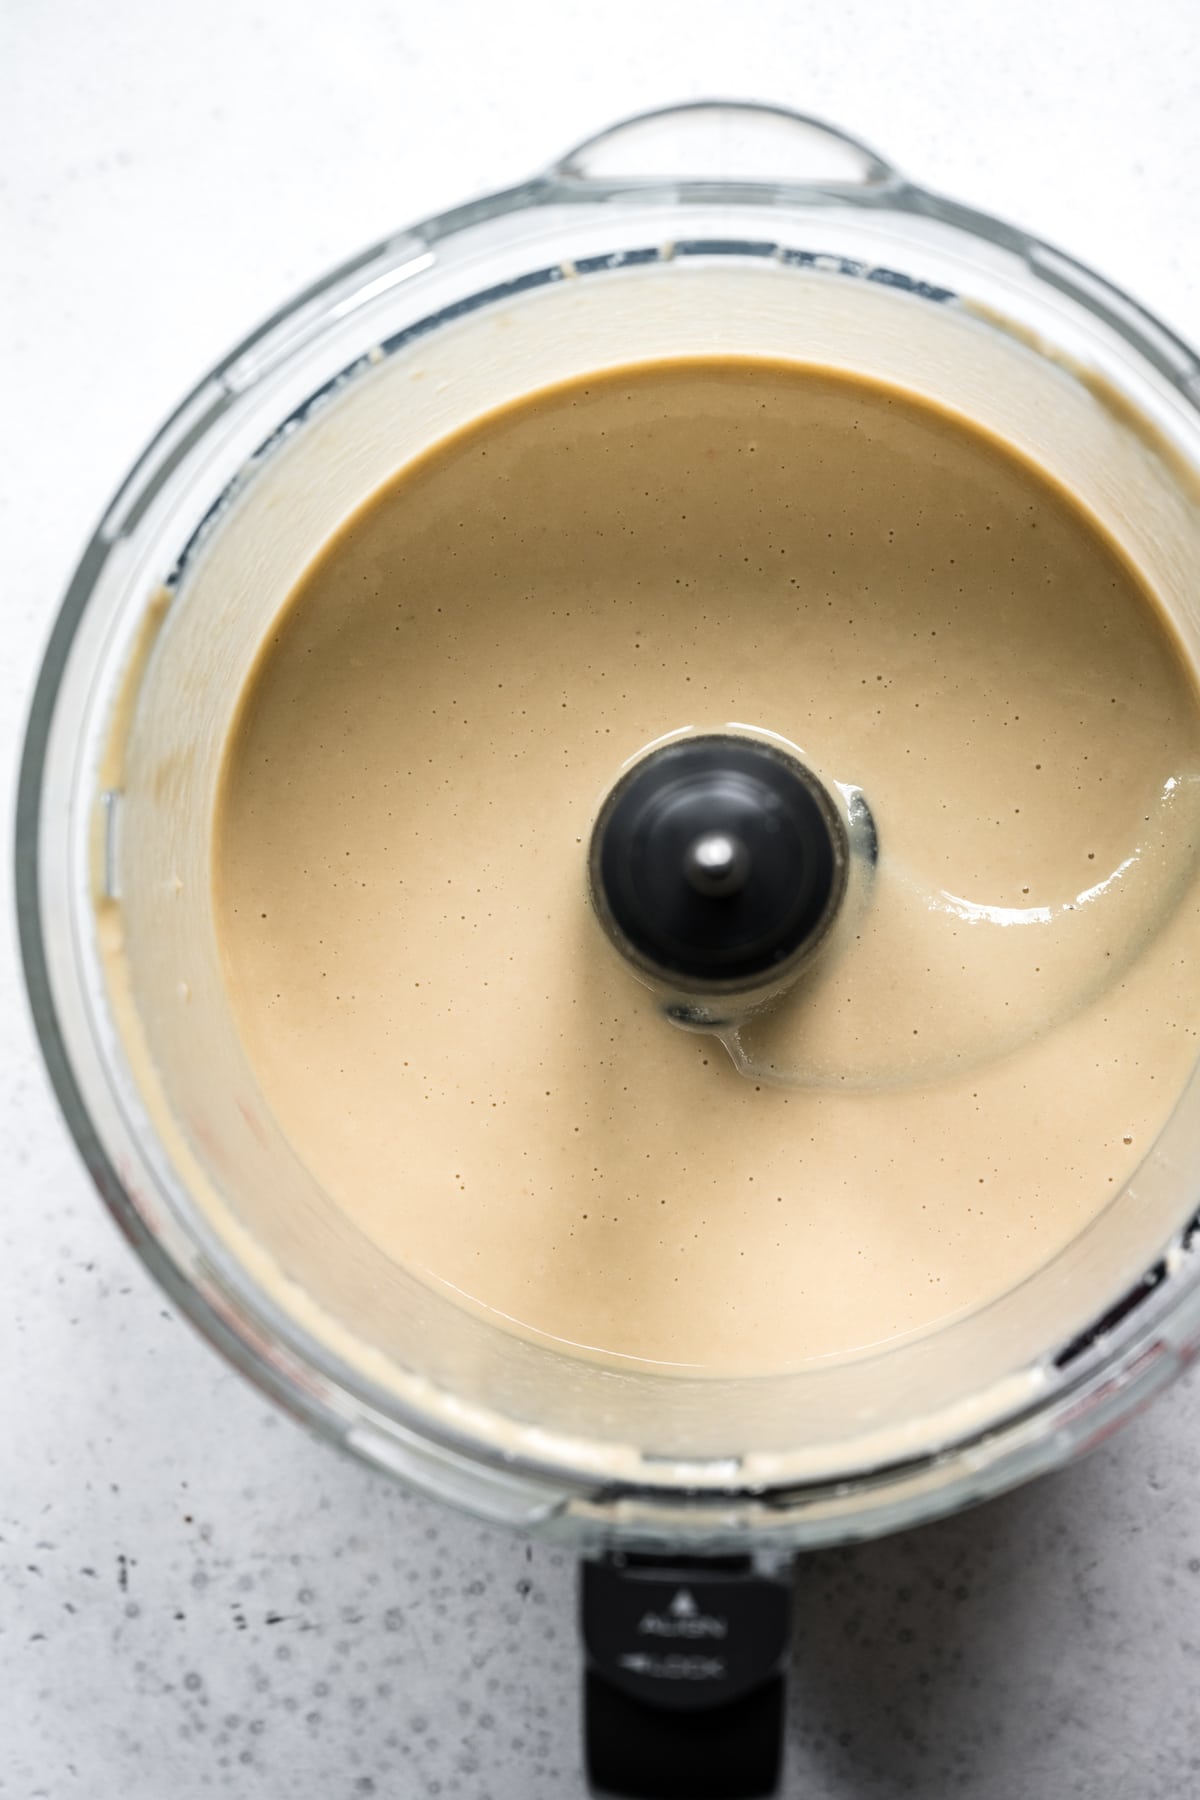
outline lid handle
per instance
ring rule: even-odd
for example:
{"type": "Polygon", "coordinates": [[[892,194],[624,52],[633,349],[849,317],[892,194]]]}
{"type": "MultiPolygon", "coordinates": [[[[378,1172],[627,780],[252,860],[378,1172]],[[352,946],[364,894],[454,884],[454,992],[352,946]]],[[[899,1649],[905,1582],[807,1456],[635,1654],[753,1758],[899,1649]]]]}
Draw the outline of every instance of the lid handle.
{"type": "Polygon", "coordinates": [[[660,185],[664,182],[700,184],[733,182],[823,189],[885,188],[899,181],[896,171],[874,151],[854,137],[805,114],[760,102],[704,99],[638,114],[582,142],[557,162],[550,173],[560,181],[618,187],[660,185]]]}

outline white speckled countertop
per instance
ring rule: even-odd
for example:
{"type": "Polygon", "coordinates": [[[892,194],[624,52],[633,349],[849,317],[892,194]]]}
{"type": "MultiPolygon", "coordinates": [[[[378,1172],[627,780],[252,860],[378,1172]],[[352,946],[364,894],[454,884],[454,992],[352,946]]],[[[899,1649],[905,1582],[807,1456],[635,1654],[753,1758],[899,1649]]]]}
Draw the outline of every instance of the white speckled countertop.
{"type": "MultiPolygon", "coordinates": [[[[684,0],[387,6],[380,0],[217,0],[185,11],[140,0],[9,0],[0,15],[0,741],[7,846],[16,753],[33,670],[73,557],[117,478],[180,392],[255,319],[327,265],[395,225],[522,174],[585,133],[639,107],[717,91],[796,103],[867,137],[918,178],[1033,228],[1122,281],[1192,340],[1200,339],[1200,34],[1190,0],[1029,0],[787,6],[779,0],[684,0]]],[[[580,1793],[572,1567],[563,1555],[451,1516],[339,1458],[270,1410],[172,1315],[106,1219],[66,1138],[36,1057],[8,925],[0,935],[0,1794],[7,1800],[165,1800],[462,1796],[464,1800],[569,1800],[580,1793]]],[[[801,1566],[786,1794],[807,1800],[1066,1800],[1186,1800],[1200,1791],[1200,1388],[1193,1381],[1082,1466],[965,1517],[891,1541],[813,1557],[801,1566]]],[[[7,848],[0,903],[12,918],[7,848]]]]}

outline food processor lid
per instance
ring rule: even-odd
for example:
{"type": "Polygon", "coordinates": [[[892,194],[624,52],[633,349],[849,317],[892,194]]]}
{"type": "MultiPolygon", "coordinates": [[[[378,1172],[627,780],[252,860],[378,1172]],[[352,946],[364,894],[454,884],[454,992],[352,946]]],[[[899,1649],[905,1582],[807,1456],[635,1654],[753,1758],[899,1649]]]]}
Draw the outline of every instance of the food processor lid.
{"type": "MultiPolygon", "coordinates": [[[[17,892],[27,981],[47,1058],[74,1134],[109,1204],[160,1282],[242,1369],[324,1432],[423,1487],[510,1522],[551,1521],[597,1543],[613,1532],[827,1540],[932,1514],[1054,1462],[1163,1381],[1200,1340],[1200,1293],[1172,1170],[1193,1167],[1194,1132],[1187,1119],[1140,1181],[1147,1267],[1164,1271],[1099,1321],[1062,1320],[1063,1344],[917,1419],[902,1442],[831,1397],[828,1414],[854,1435],[854,1467],[833,1472],[818,1443],[744,1457],[741,1445],[708,1443],[693,1461],[636,1438],[605,1445],[518,1409],[534,1385],[534,1360],[523,1361],[511,1395],[468,1401],[439,1380],[409,1379],[321,1338],[312,1316],[272,1303],[249,1261],[201,1222],[126,1063],[90,943],[94,894],[92,783],[112,799],[101,744],[108,717],[132,660],[148,592],[168,591],[219,536],[243,493],[302,432],[330,430],[338,402],[382,360],[529,294],[577,294],[587,283],[733,264],[808,275],[893,305],[912,304],[928,328],[987,331],[1083,392],[1084,350],[1097,347],[1091,392],[1101,421],[1103,380],[1137,370],[1139,428],[1176,446],[1179,467],[1196,469],[1200,362],[1173,335],[1102,279],[1011,228],[912,188],[857,141],[779,109],[705,103],[646,115],[589,140],[523,187],[410,228],[339,269],[241,343],[183,404],[115,497],[75,577],[47,656],[29,724],[18,806],[17,892]]],[[[615,1414],[633,1376],[606,1370],[596,1387],[615,1414]]],[[[696,848],[706,829],[688,843],[697,880],[723,863],[696,848]]],[[[482,1336],[463,1366],[489,1369],[482,1336]]],[[[999,1319],[996,1340],[1016,1346],[1020,1333],[999,1319]]],[[[114,842],[122,809],[109,806],[114,842]]]]}

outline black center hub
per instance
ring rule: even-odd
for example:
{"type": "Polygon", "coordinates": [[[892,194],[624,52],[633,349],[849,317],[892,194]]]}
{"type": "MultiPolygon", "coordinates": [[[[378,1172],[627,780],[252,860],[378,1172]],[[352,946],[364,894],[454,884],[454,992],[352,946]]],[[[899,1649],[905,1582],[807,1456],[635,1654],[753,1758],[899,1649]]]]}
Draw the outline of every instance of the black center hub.
{"type": "Polygon", "coordinates": [[[714,735],[683,738],[654,750],[625,774],[608,797],[594,828],[590,854],[591,886],[597,910],[616,946],[645,974],[685,989],[726,991],[770,985],[819,941],[838,907],[846,881],[846,835],[840,814],[819,780],[793,757],[760,739],[714,735]]]}

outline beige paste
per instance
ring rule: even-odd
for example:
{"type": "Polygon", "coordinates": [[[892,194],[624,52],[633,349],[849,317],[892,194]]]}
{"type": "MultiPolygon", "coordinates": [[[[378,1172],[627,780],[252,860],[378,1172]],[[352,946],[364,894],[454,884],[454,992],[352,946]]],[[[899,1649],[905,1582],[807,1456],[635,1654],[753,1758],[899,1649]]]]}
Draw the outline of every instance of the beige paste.
{"type": "Polygon", "coordinates": [[[214,841],[215,900],[229,989],[250,1059],[283,1129],[334,1199],[388,1256],[525,1328],[592,1351],[730,1373],[782,1369],[912,1332],[987,1301],[1039,1267],[1118,1192],[1160,1129],[1193,1066],[1200,991],[1197,869],[1200,709],[1194,681],[1152,597],[1091,516],[1010,447],[912,395],[829,371],[747,357],[647,364],[546,390],[445,440],[362,505],[302,578],[251,673],[225,759],[214,841]],[[670,731],[733,728],[780,735],[830,781],[861,786],[877,820],[882,854],[869,905],[783,1005],[728,1046],[672,1028],[602,935],[586,901],[585,852],[597,806],[627,760],[670,731]]]}

